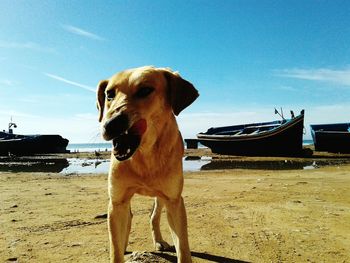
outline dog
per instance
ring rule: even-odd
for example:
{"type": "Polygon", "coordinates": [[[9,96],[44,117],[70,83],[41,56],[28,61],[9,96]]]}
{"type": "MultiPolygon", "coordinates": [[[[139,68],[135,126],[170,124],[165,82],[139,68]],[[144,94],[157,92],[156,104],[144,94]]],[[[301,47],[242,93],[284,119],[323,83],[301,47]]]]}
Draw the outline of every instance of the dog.
{"type": "Polygon", "coordinates": [[[97,88],[97,104],[101,126],[102,138],[113,143],[108,181],[109,198],[108,215],[108,225],[110,244],[110,262],[124,262],[124,255],[128,242],[132,217],[130,201],[134,194],[156,197],[150,221],[153,240],[155,248],[160,251],[169,249],[169,244],[163,240],[160,230],[160,220],[162,208],[166,207],[166,213],[177,255],[178,262],[184,263],[191,262],[191,254],[189,246],[187,227],[187,218],[182,193],[184,183],[182,165],[182,159],[184,151],[183,139],[179,131],[175,116],[195,101],[199,94],[193,85],[178,74],[167,68],[158,68],[147,66],[123,71],[114,75],[108,80],[100,81],[97,88]]]}

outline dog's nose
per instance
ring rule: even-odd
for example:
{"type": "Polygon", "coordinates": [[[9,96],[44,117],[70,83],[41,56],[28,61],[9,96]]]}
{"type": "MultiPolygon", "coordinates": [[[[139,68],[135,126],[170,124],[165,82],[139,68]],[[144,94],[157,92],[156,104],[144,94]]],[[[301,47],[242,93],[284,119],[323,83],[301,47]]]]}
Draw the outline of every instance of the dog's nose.
{"type": "Polygon", "coordinates": [[[129,127],[129,119],[127,115],[123,113],[119,113],[108,120],[104,123],[103,128],[102,134],[104,139],[108,141],[109,140],[113,139],[125,132],[129,127]]]}

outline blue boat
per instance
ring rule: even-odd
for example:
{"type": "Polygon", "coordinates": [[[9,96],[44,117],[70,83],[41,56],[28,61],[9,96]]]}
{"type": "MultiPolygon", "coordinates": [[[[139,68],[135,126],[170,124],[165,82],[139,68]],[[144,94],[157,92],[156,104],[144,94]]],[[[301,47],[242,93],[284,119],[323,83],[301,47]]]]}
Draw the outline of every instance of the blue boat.
{"type": "Polygon", "coordinates": [[[293,111],[291,119],[286,119],[269,122],[256,123],[210,128],[206,132],[197,134],[198,141],[211,149],[213,153],[229,155],[267,156],[295,156],[303,154],[302,144],[304,116],[304,110],[302,110],[300,114],[295,117],[293,111]]]}
{"type": "Polygon", "coordinates": [[[336,153],[350,153],[350,123],[336,123],[332,124],[316,124],[310,125],[311,129],[311,134],[314,142],[315,150],[318,151],[324,151],[336,153]]]}

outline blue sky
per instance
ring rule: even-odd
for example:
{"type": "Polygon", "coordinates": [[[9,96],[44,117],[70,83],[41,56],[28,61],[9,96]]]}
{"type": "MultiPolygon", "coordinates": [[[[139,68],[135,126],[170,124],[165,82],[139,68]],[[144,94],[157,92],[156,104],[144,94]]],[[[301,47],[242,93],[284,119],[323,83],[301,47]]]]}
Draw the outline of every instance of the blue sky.
{"type": "Polygon", "coordinates": [[[237,124],[247,122],[275,120],[274,107],[283,107],[286,116],[291,108],[296,112],[306,109],[305,125],[309,135],[309,123],[350,122],[350,1],[294,1],[235,0],[221,1],[62,1],[15,1],[1,0],[0,5],[0,129],[6,129],[11,116],[18,125],[16,133],[58,133],[74,142],[100,142],[94,91],[98,81],[126,68],[150,65],[171,68],[193,83],[200,92],[200,98],[177,118],[184,137],[195,137],[195,134],[212,126],[237,124]]]}

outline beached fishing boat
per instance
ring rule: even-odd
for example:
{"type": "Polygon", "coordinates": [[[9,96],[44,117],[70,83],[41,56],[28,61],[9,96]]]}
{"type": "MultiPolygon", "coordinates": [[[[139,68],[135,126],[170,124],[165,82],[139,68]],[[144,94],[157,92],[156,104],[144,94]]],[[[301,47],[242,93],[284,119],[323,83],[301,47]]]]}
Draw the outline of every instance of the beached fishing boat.
{"type": "Polygon", "coordinates": [[[16,124],[11,121],[9,124],[9,130],[7,131],[0,132],[0,155],[31,155],[35,154],[58,153],[63,153],[70,152],[66,148],[68,144],[68,140],[59,135],[26,135],[14,134],[12,127],[17,128],[16,124]]]}
{"type": "Polygon", "coordinates": [[[255,123],[230,126],[210,128],[206,132],[197,134],[198,141],[205,146],[209,147],[213,153],[232,155],[265,156],[294,156],[302,154],[302,143],[304,114],[304,110],[302,110],[300,114],[295,117],[293,111],[291,119],[284,119],[282,114],[283,119],[269,122],[255,123]]]}
{"type": "Polygon", "coordinates": [[[333,124],[318,124],[310,125],[311,129],[311,134],[314,142],[315,150],[318,151],[325,151],[339,153],[350,153],[350,123],[337,123],[333,124]]]}

